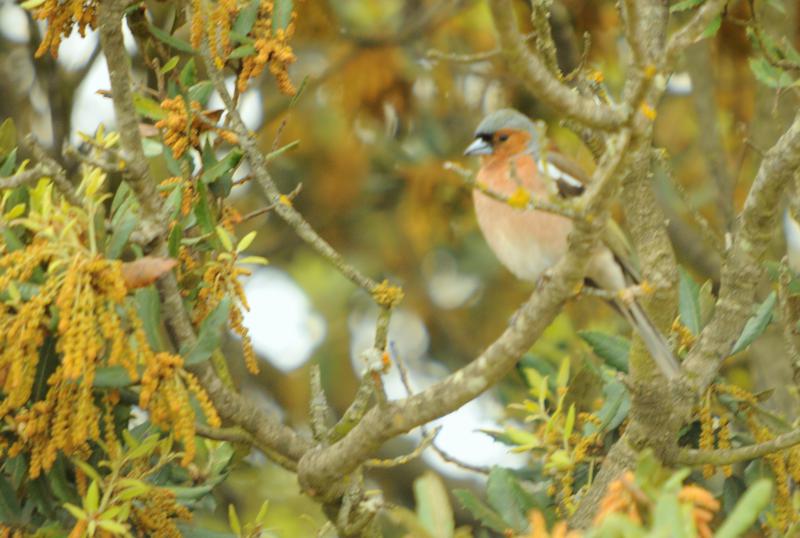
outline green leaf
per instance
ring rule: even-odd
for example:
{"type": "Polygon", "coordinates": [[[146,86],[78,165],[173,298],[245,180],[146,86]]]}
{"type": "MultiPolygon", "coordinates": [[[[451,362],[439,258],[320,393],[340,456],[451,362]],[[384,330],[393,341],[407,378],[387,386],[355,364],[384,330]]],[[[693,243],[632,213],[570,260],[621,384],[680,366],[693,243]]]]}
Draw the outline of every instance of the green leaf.
{"type": "Polygon", "coordinates": [[[142,116],[156,121],[161,120],[167,117],[167,113],[163,110],[158,102],[148,97],[138,93],[134,93],[133,98],[134,106],[137,113],[142,116]]]}
{"type": "Polygon", "coordinates": [[[698,335],[701,329],[701,314],[699,298],[699,286],[683,268],[679,268],[679,313],[681,323],[688,328],[693,335],[698,335]]]}
{"type": "Polygon", "coordinates": [[[624,385],[619,381],[614,379],[605,385],[603,389],[604,399],[604,403],[597,415],[601,420],[601,424],[599,428],[600,432],[611,431],[618,427],[627,416],[630,408],[630,399],[624,385]]]}
{"type": "Polygon", "coordinates": [[[700,288],[698,295],[698,300],[699,306],[701,327],[705,327],[710,320],[715,308],[716,303],[716,299],[713,293],[713,284],[711,280],[706,280],[700,288]]]}
{"type": "Polygon", "coordinates": [[[198,182],[197,185],[198,197],[198,201],[195,205],[194,209],[198,224],[203,234],[215,234],[215,222],[210,210],[207,198],[207,188],[203,182],[198,182]]]}
{"type": "Polygon", "coordinates": [[[213,91],[213,83],[210,81],[201,81],[191,86],[188,91],[188,96],[191,101],[196,101],[205,107],[213,91]]]}
{"type": "Polygon", "coordinates": [[[232,150],[224,157],[220,161],[205,169],[202,175],[202,181],[207,184],[214,181],[226,173],[233,172],[243,156],[243,152],[237,148],[232,150]]]}
{"type": "Polygon", "coordinates": [[[94,514],[98,510],[99,504],[99,486],[97,481],[93,480],[91,483],[83,500],[83,506],[85,511],[90,514],[94,514]]]}
{"type": "Polygon", "coordinates": [[[109,259],[118,259],[138,222],[137,217],[128,210],[117,227],[115,226],[107,244],[106,251],[106,257],[109,259]]]}
{"type": "Polygon", "coordinates": [[[168,241],[168,248],[169,256],[173,258],[177,258],[181,244],[181,240],[183,233],[183,229],[179,222],[172,229],[169,236],[168,241]]]}
{"type": "Polygon", "coordinates": [[[280,30],[286,29],[290,22],[293,8],[293,0],[275,0],[273,5],[272,22],[272,29],[274,33],[280,30]]]}
{"type": "Polygon", "coordinates": [[[228,57],[228,59],[235,59],[247,57],[252,55],[256,53],[255,46],[247,44],[238,47],[233,50],[228,57]]]}
{"type": "Polygon", "coordinates": [[[670,12],[673,13],[688,10],[698,6],[706,0],[683,0],[673,4],[670,8],[670,12]]]}
{"type": "Polygon", "coordinates": [[[183,88],[189,88],[197,82],[197,70],[194,58],[190,58],[186,63],[182,69],[179,75],[179,82],[183,88]]]}
{"type": "Polygon", "coordinates": [[[570,437],[573,431],[576,415],[576,410],[575,405],[576,404],[572,403],[569,408],[565,422],[563,430],[563,439],[565,446],[567,445],[570,437]]]}
{"type": "Polygon", "coordinates": [[[733,347],[730,354],[732,355],[744,349],[764,333],[773,317],[773,309],[777,300],[777,294],[773,290],[759,307],[755,314],[747,322],[739,338],[733,347]]]}
{"type": "Polygon", "coordinates": [[[113,198],[111,208],[111,212],[112,218],[116,216],[117,212],[122,204],[128,198],[131,193],[131,190],[126,181],[122,181],[117,188],[113,198]]]}
{"type": "Polygon", "coordinates": [[[771,500],[772,494],[772,485],[770,480],[766,479],[760,479],[751,486],[748,489],[739,500],[733,510],[715,533],[715,538],[736,538],[742,535],[750,529],[756,521],[760,513],[764,510],[771,500]]]}
{"type": "Polygon", "coordinates": [[[235,506],[232,504],[228,504],[228,513],[229,525],[234,534],[241,535],[241,526],[236,510],[235,506]]]}
{"type": "Polygon", "coordinates": [[[284,153],[299,146],[299,140],[295,140],[271,152],[264,156],[265,162],[269,162],[275,159],[284,153]]]}
{"type": "Polygon", "coordinates": [[[783,88],[791,86],[795,81],[790,75],[783,70],[770,64],[764,57],[750,58],[749,63],[751,70],[758,81],[771,88],[783,88]]]}
{"type": "Polygon", "coordinates": [[[220,302],[202,322],[198,334],[195,344],[191,349],[181,353],[185,358],[185,365],[193,365],[207,360],[219,345],[222,330],[227,321],[231,304],[230,298],[224,297],[220,302]]]}
{"type": "Polygon", "coordinates": [[[427,472],[415,480],[413,484],[417,515],[424,528],[435,538],[452,538],[455,528],[454,519],[446,488],[440,478],[432,472],[427,472]]]}
{"type": "Polygon", "coordinates": [[[149,345],[155,350],[162,349],[159,329],[161,325],[160,314],[160,301],[158,293],[154,286],[148,286],[148,287],[137,289],[134,295],[138,315],[142,321],[149,345]]]}
{"type": "Polygon", "coordinates": [[[213,486],[207,485],[190,487],[173,486],[169,486],[165,488],[173,492],[179,501],[190,501],[198,499],[208,494],[213,488],[213,486]]]}
{"type": "Polygon", "coordinates": [[[604,332],[586,330],[578,332],[579,336],[591,347],[594,353],[612,367],[619,371],[628,372],[628,359],[630,348],[630,341],[624,337],[603,333],[604,332]]]}
{"type": "Polygon", "coordinates": [[[721,15],[717,15],[709,24],[705,29],[701,35],[702,38],[709,38],[715,36],[721,27],[722,17],[721,15]]]}
{"type": "Polygon", "coordinates": [[[12,173],[16,166],[16,158],[17,150],[16,148],[10,152],[3,162],[2,166],[0,166],[0,177],[7,177],[12,173]]]}
{"type": "Polygon", "coordinates": [[[244,35],[248,34],[252,28],[258,15],[260,0],[252,0],[245,8],[241,10],[231,30],[232,33],[244,35]]]}
{"type": "Polygon", "coordinates": [[[191,44],[184,40],[174,36],[167,32],[148,22],[148,28],[153,36],[175,49],[184,52],[194,54],[195,52],[191,44]]]}
{"type": "Polygon", "coordinates": [[[489,503],[501,516],[508,526],[517,531],[522,531],[528,526],[527,513],[535,504],[531,496],[523,490],[514,474],[510,470],[500,467],[493,467],[490,472],[487,485],[487,494],[489,503]]]}
{"type": "Polygon", "coordinates": [[[13,488],[6,478],[4,474],[0,473],[0,521],[7,522],[16,522],[21,513],[21,508],[15,492],[13,488]]]}
{"type": "Polygon", "coordinates": [[[473,492],[465,489],[457,489],[452,492],[463,507],[477,520],[481,522],[484,526],[501,534],[505,532],[509,527],[500,515],[476,497],[473,492]]]}
{"type": "Polygon", "coordinates": [[[180,56],[173,56],[160,70],[160,74],[166,74],[177,66],[180,60],[180,56]]]}
{"type": "Polygon", "coordinates": [[[132,381],[126,369],[119,365],[111,365],[113,366],[102,367],[98,367],[96,371],[93,386],[97,388],[118,388],[132,385],[132,381]]]}
{"type": "Polygon", "coordinates": [[[0,126],[0,157],[3,157],[11,153],[15,148],[17,144],[17,134],[15,125],[12,118],[6,118],[0,126]]]}

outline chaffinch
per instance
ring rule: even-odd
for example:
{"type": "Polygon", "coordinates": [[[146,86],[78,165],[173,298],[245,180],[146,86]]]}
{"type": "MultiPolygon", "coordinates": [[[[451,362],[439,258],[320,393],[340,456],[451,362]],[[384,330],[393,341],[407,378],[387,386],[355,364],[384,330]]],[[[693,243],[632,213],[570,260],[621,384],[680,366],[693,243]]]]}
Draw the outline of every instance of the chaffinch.
{"type": "MultiPolygon", "coordinates": [[[[565,198],[582,195],[587,175],[581,167],[555,151],[542,152],[538,128],[525,116],[514,109],[502,109],[487,115],[477,127],[474,140],[465,151],[465,155],[481,155],[481,165],[477,181],[495,193],[510,196],[522,187],[535,197],[548,197],[554,192],[565,198]]],[[[475,210],[480,228],[488,244],[503,265],[520,279],[535,282],[566,253],[568,236],[572,229],[572,221],[564,216],[537,210],[517,209],[476,189],[473,193],[475,210]]],[[[664,374],[670,378],[679,375],[679,366],[666,339],[654,326],[634,297],[625,293],[629,285],[637,282],[633,265],[618,258],[604,243],[596,247],[588,263],[586,277],[593,285],[614,293],[613,303],[639,333],[650,353],[664,374]]]]}

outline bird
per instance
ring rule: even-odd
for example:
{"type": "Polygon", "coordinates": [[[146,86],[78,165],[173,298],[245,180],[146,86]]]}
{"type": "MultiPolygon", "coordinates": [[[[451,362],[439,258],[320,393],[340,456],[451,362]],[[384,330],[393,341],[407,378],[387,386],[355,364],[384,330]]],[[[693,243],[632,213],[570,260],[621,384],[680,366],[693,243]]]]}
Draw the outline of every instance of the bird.
{"type": "MultiPolygon", "coordinates": [[[[476,128],[473,141],[463,153],[468,156],[480,156],[481,162],[473,195],[474,207],[479,227],[489,246],[501,263],[520,280],[536,283],[566,254],[569,233],[573,228],[572,220],[562,215],[528,208],[519,209],[486,193],[485,189],[505,197],[513,196],[521,188],[534,197],[546,198],[553,195],[568,199],[582,195],[588,175],[578,164],[556,151],[543,151],[540,133],[535,124],[521,112],[510,108],[498,110],[487,115],[476,128]]],[[[628,293],[638,281],[635,266],[623,256],[619,256],[604,243],[594,249],[587,264],[586,278],[592,285],[611,293],[613,304],[640,335],[647,349],[664,375],[671,380],[679,375],[680,367],[666,339],[655,326],[632,294],[628,293]]]]}

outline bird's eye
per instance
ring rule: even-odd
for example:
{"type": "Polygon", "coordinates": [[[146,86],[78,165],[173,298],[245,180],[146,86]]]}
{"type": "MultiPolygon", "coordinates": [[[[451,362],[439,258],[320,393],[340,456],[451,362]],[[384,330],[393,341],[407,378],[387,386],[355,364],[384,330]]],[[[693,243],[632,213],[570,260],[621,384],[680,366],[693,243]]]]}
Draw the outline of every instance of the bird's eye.
{"type": "Polygon", "coordinates": [[[502,142],[506,141],[509,137],[509,135],[505,134],[500,134],[499,136],[498,134],[498,139],[501,143],[502,142]]]}

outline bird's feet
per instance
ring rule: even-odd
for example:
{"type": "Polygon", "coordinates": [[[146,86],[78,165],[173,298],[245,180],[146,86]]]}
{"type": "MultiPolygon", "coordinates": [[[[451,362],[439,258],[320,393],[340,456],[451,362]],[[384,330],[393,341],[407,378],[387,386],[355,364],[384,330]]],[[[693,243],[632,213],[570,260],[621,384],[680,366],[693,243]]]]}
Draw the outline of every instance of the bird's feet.
{"type": "Polygon", "coordinates": [[[617,295],[622,302],[629,305],[636,301],[637,298],[649,295],[653,292],[653,287],[646,281],[642,281],[640,284],[627,287],[617,291],[617,295]]]}

